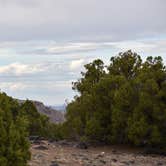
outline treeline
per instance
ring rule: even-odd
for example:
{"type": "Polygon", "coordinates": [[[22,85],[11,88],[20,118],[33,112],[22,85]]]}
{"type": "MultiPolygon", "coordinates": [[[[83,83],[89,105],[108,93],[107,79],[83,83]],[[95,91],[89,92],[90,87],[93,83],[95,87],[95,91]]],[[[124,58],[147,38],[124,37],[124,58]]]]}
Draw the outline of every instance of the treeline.
{"type": "Polygon", "coordinates": [[[149,147],[164,147],[166,144],[166,70],[161,57],[148,57],[144,62],[139,55],[129,50],[128,52],[121,53],[117,56],[111,57],[110,63],[107,67],[100,59],[95,60],[91,63],[85,65],[85,72],[82,72],[82,78],[73,83],[73,90],[77,91],[79,95],[75,97],[73,101],[67,106],[66,121],[63,125],[63,130],[65,138],[71,138],[93,142],[102,142],[108,144],[126,144],[149,147]]]}
{"type": "Polygon", "coordinates": [[[24,103],[23,104],[19,104],[16,100],[8,96],[4,93],[0,93],[0,165],[3,166],[26,166],[27,162],[30,158],[30,150],[29,152],[30,145],[28,137],[31,135],[33,135],[51,139],[55,139],[60,138],[59,129],[60,125],[53,124],[49,122],[48,118],[44,115],[39,114],[35,106],[32,102],[28,100],[24,103]]]}

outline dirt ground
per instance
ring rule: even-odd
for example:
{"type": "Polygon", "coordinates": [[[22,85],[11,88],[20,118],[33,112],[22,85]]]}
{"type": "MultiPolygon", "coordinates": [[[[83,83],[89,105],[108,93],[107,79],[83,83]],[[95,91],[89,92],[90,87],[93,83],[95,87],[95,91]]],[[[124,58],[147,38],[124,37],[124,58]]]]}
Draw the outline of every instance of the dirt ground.
{"type": "Polygon", "coordinates": [[[31,161],[29,163],[30,166],[166,166],[166,158],[165,156],[153,155],[144,155],[140,153],[140,150],[136,149],[138,150],[122,147],[117,147],[113,146],[109,147],[107,146],[99,147],[93,148],[95,147],[90,147],[87,149],[81,149],[77,148],[74,146],[70,146],[62,145],[58,143],[54,142],[50,143],[47,141],[40,141],[42,142],[36,144],[32,144],[31,148],[32,158],[31,156],[31,161]]]}

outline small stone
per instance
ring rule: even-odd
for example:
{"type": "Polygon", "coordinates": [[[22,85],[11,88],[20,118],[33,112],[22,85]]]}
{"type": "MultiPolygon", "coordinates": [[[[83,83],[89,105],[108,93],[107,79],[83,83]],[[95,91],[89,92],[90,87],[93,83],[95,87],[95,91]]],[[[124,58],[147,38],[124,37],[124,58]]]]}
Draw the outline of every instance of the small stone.
{"type": "Polygon", "coordinates": [[[82,142],[78,143],[75,147],[82,149],[87,149],[88,147],[86,143],[85,142],[82,142]]]}
{"type": "Polygon", "coordinates": [[[104,156],[105,154],[105,152],[101,152],[101,154],[99,155],[104,156]]]}
{"type": "Polygon", "coordinates": [[[125,161],[121,162],[126,165],[124,166],[129,166],[131,164],[129,162],[125,161]]]}
{"type": "Polygon", "coordinates": [[[100,154],[96,156],[96,159],[103,157],[104,157],[105,153],[106,152],[101,152],[100,154]]]}
{"type": "Polygon", "coordinates": [[[114,162],[118,162],[116,161],[118,160],[113,158],[112,161],[114,162]]]}
{"type": "Polygon", "coordinates": [[[106,164],[106,161],[102,160],[100,160],[101,163],[106,164]]]}
{"type": "Polygon", "coordinates": [[[86,157],[83,157],[82,160],[87,160],[85,161],[90,160],[86,157]]]}
{"type": "Polygon", "coordinates": [[[40,150],[47,150],[49,149],[45,146],[41,145],[36,147],[35,148],[35,149],[40,150]]]}
{"type": "Polygon", "coordinates": [[[34,159],[38,159],[43,157],[44,156],[40,154],[36,154],[34,157],[34,159]]]}
{"type": "Polygon", "coordinates": [[[50,166],[59,166],[59,165],[56,161],[52,161],[50,166]]]}
{"type": "Polygon", "coordinates": [[[116,150],[112,150],[112,153],[116,153],[117,151],[116,150]]]}
{"type": "Polygon", "coordinates": [[[136,162],[133,160],[131,160],[130,163],[133,164],[136,162]]]}
{"type": "Polygon", "coordinates": [[[34,140],[33,144],[40,145],[41,143],[41,141],[39,140],[34,140]]]}

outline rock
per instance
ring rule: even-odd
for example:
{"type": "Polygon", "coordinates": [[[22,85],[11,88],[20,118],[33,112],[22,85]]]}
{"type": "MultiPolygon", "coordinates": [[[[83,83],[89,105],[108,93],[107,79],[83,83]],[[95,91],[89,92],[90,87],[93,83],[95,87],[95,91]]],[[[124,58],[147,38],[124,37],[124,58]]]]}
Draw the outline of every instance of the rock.
{"type": "Polygon", "coordinates": [[[143,155],[150,155],[154,157],[156,156],[154,155],[157,155],[166,156],[166,149],[164,148],[146,148],[143,153],[143,155]]]}
{"type": "Polygon", "coordinates": [[[106,161],[102,160],[100,160],[101,163],[106,164],[106,161]]]}
{"type": "Polygon", "coordinates": [[[39,140],[34,140],[33,144],[40,145],[41,143],[41,141],[39,140]]]}
{"type": "Polygon", "coordinates": [[[112,153],[116,153],[117,151],[116,150],[112,150],[112,153]]]}
{"type": "Polygon", "coordinates": [[[81,142],[77,144],[76,145],[75,147],[82,149],[87,149],[88,147],[88,146],[85,142],[81,142]]]}
{"type": "Polygon", "coordinates": [[[135,162],[136,161],[133,160],[129,161],[131,164],[134,164],[135,162]]]}
{"type": "Polygon", "coordinates": [[[34,142],[39,140],[40,137],[38,136],[29,136],[29,140],[31,143],[35,143],[34,142]]]}
{"type": "Polygon", "coordinates": [[[88,161],[89,159],[90,158],[84,157],[82,157],[82,160],[88,161]]]}
{"type": "Polygon", "coordinates": [[[131,164],[127,161],[122,161],[121,163],[126,165],[124,166],[129,166],[131,164]]]}
{"type": "Polygon", "coordinates": [[[43,157],[44,156],[40,154],[36,154],[34,157],[34,159],[38,159],[43,157]]]}
{"type": "Polygon", "coordinates": [[[104,156],[105,154],[105,152],[101,152],[101,154],[99,155],[104,156]]]}
{"type": "Polygon", "coordinates": [[[66,140],[63,140],[56,142],[61,145],[69,146],[71,144],[66,140]]]}
{"type": "Polygon", "coordinates": [[[104,157],[105,153],[106,152],[102,152],[96,156],[96,159],[103,157],[104,157]]]}
{"type": "Polygon", "coordinates": [[[47,150],[49,149],[45,146],[41,145],[36,147],[35,148],[35,149],[40,150],[47,150]]]}
{"type": "Polygon", "coordinates": [[[52,161],[51,165],[49,166],[59,166],[59,165],[56,161],[52,161]]]}
{"type": "Polygon", "coordinates": [[[114,162],[118,162],[116,161],[118,160],[113,158],[112,161],[114,162]]]}

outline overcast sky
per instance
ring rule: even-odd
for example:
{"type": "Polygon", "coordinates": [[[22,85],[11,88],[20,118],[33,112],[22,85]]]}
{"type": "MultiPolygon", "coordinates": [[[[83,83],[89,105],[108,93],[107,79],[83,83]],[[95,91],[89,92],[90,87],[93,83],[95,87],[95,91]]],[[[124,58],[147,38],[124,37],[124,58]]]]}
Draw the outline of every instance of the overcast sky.
{"type": "Polygon", "coordinates": [[[166,0],[89,0],[4,0],[0,0],[0,86],[1,90],[14,97],[24,99],[32,99],[41,101],[49,105],[56,105],[63,104],[66,99],[71,100],[75,94],[71,89],[71,82],[79,78],[81,69],[83,71],[83,65],[91,61],[96,58],[102,58],[107,64],[111,56],[117,55],[119,51],[124,51],[131,49],[141,55],[143,59],[148,55],[156,56],[161,55],[166,62],[166,0]]]}

